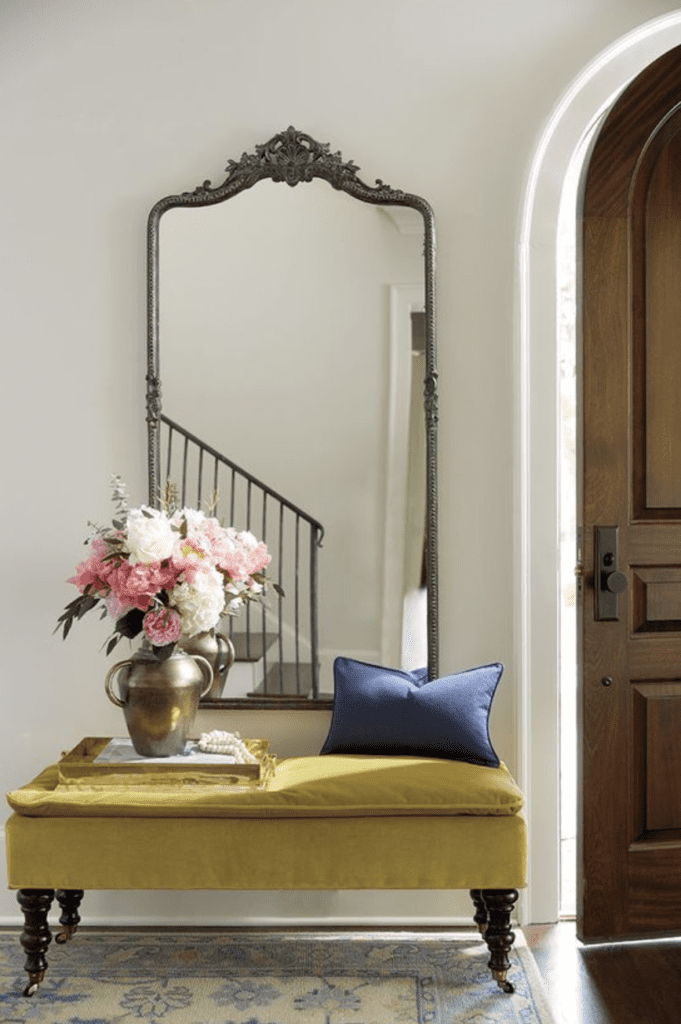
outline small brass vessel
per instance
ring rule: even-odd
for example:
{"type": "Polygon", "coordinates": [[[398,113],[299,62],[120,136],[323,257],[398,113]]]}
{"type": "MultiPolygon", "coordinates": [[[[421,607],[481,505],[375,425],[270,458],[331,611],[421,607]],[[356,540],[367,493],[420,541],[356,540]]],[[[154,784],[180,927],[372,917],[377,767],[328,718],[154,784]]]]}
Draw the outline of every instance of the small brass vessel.
{"type": "Polygon", "coordinates": [[[213,675],[213,680],[210,690],[204,696],[211,698],[218,698],[222,696],[228,674],[235,660],[234,646],[229,638],[220,632],[211,629],[197,634],[191,638],[179,640],[179,645],[184,652],[193,655],[198,655],[206,659],[212,667],[213,675]]]}
{"type": "Polygon", "coordinates": [[[213,668],[206,658],[176,650],[168,658],[160,659],[146,642],[131,658],[117,663],[108,672],[105,681],[105,690],[112,703],[123,709],[127,728],[134,748],[140,756],[151,757],[173,756],[183,752],[197,712],[200,698],[206,695],[213,684],[213,668]],[[115,678],[119,672],[118,681],[119,697],[113,690],[115,678]]]}

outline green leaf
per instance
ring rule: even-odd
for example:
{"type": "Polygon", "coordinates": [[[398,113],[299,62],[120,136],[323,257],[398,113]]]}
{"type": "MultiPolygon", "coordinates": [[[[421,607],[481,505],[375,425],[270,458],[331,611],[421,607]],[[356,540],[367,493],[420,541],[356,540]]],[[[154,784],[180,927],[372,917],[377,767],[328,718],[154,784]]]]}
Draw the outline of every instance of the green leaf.
{"type": "Polygon", "coordinates": [[[127,638],[131,639],[138,635],[142,630],[142,625],[144,614],[140,609],[133,608],[116,621],[116,631],[127,638]]]}
{"type": "Polygon", "coordinates": [[[102,558],[102,562],[106,562],[114,559],[118,559],[121,563],[125,560],[124,555],[119,550],[110,552],[102,558]]]}
{"type": "Polygon", "coordinates": [[[84,596],[77,613],[78,619],[82,618],[86,613],[97,605],[100,599],[98,597],[94,597],[90,595],[84,596]]]}
{"type": "Polygon", "coordinates": [[[118,643],[121,638],[120,634],[116,634],[111,637],[107,644],[106,649],[106,655],[108,656],[114,649],[118,643]]]}

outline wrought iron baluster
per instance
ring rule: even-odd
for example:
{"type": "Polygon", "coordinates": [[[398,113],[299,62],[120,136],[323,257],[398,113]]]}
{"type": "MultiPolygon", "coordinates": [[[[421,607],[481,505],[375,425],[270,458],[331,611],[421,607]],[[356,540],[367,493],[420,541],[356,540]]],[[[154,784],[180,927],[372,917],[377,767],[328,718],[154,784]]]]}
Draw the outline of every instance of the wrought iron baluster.
{"type": "Polygon", "coordinates": [[[203,465],[204,447],[200,445],[199,449],[197,491],[197,498],[196,507],[200,509],[202,497],[202,485],[203,465]]]}
{"type": "MultiPolygon", "coordinates": [[[[281,696],[284,692],[283,666],[284,662],[283,649],[283,618],[282,599],[281,594],[278,594],[278,638],[279,660],[278,674],[279,676],[279,685],[278,689],[281,696]]],[[[278,581],[280,588],[283,588],[284,564],[284,507],[280,502],[279,511],[279,541],[278,550],[279,554],[278,581]]]]}
{"type": "Polygon", "coordinates": [[[171,479],[172,475],[172,444],[174,431],[172,426],[168,426],[168,441],[167,464],[166,481],[171,479]]]}
{"type": "Polygon", "coordinates": [[[319,693],[318,637],[318,623],[317,590],[318,583],[317,572],[317,549],[321,542],[321,535],[317,525],[311,525],[310,532],[310,632],[312,675],[312,697],[316,698],[319,693]]]}
{"type": "MultiPolygon", "coordinates": [[[[268,656],[267,633],[267,614],[265,605],[263,604],[261,610],[261,629],[263,656],[263,689],[266,694],[268,690],[268,656]]],[[[262,521],[262,529],[261,533],[263,542],[267,544],[267,494],[263,492],[262,521]]]]}
{"type": "Polygon", "coordinates": [[[185,507],[186,505],[187,469],[188,453],[189,438],[185,436],[184,445],[182,466],[181,501],[182,506],[185,507]]]}
{"type": "Polygon", "coordinates": [[[233,524],[235,515],[235,501],[236,479],[236,469],[232,467],[231,477],[230,500],[230,523],[233,524]]]}
{"type": "MultiPolygon", "coordinates": [[[[252,656],[251,641],[251,613],[250,604],[246,603],[245,615],[246,621],[246,638],[247,656],[250,660],[252,656]]],[[[251,530],[251,509],[252,487],[252,481],[248,479],[247,487],[246,522],[246,529],[251,530]]]]}
{"type": "Polygon", "coordinates": [[[297,695],[301,695],[300,664],[299,637],[299,611],[300,553],[300,516],[296,514],[295,525],[295,549],[294,572],[295,585],[294,590],[294,633],[295,655],[296,691],[297,695]]]}

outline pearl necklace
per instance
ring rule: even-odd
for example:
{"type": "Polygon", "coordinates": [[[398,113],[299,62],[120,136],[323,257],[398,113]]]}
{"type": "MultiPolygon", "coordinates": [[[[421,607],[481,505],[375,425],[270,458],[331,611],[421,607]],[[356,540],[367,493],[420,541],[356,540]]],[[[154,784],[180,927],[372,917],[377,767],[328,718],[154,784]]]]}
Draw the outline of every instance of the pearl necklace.
{"type": "Polygon", "coordinates": [[[249,751],[238,732],[233,734],[225,731],[214,730],[209,733],[202,733],[198,742],[199,749],[204,752],[234,756],[235,763],[241,764],[248,763],[258,763],[258,759],[249,751]]]}

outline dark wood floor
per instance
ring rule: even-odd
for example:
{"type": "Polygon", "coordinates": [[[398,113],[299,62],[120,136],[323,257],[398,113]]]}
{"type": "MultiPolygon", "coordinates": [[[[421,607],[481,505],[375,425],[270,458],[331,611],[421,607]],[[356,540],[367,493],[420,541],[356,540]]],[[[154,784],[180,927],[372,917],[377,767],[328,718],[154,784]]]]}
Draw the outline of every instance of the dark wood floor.
{"type": "Polygon", "coordinates": [[[523,931],[534,956],[548,992],[553,1012],[559,1024],[681,1024],[681,938],[652,941],[583,946],[576,938],[574,921],[563,921],[558,924],[524,926],[523,931]]]}

